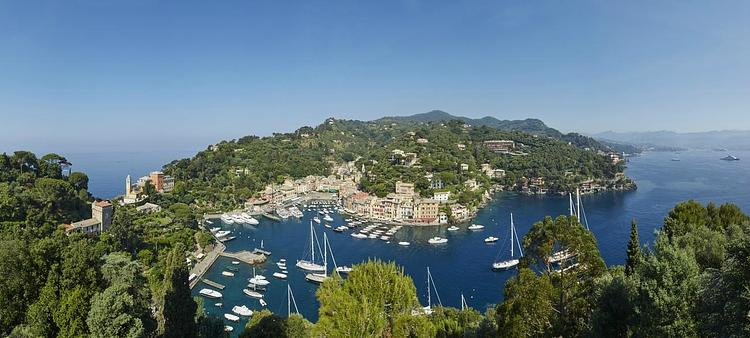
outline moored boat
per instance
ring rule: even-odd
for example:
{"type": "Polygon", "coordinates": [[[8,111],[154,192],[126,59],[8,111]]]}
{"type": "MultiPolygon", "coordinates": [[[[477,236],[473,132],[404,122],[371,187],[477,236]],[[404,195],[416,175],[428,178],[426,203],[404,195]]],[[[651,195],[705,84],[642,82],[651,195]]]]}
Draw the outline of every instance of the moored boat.
{"type": "Polygon", "coordinates": [[[243,289],[243,293],[250,297],[259,299],[263,298],[263,294],[260,293],[256,291],[247,289],[243,289]]]}
{"type": "Polygon", "coordinates": [[[233,314],[225,313],[224,316],[226,319],[234,322],[238,322],[240,318],[237,316],[233,314]]]}
{"type": "Polygon", "coordinates": [[[232,312],[238,315],[247,317],[252,316],[253,312],[253,311],[243,304],[242,306],[235,306],[232,308],[232,312]]]}
{"type": "Polygon", "coordinates": [[[211,289],[206,288],[199,290],[199,294],[205,297],[210,298],[221,298],[222,296],[223,295],[219,292],[211,289]]]}
{"type": "Polygon", "coordinates": [[[443,244],[448,242],[448,239],[437,236],[436,237],[430,238],[428,241],[429,244],[443,244]]]}

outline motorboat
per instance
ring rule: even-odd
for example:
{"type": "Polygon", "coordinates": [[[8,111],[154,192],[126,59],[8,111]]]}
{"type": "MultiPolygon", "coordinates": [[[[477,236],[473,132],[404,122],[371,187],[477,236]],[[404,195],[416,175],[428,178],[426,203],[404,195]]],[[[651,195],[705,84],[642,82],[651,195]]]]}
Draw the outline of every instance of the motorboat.
{"type": "Polygon", "coordinates": [[[256,291],[247,289],[243,289],[243,293],[250,297],[254,298],[259,299],[263,298],[263,294],[260,293],[256,291]]]}
{"type": "Polygon", "coordinates": [[[314,218],[313,216],[313,221],[319,224],[321,223],[321,221],[319,217],[315,216],[314,218]]]}
{"type": "Polygon", "coordinates": [[[286,279],[287,277],[287,275],[283,273],[279,272],[275,272],[271,275],[273,276],[280,279],[286,279]]]}
{"type": "Polygon", "coordinates": [[[368,237],[367,235],[360,233],[352,233],[351,236],[359,239],[363,239],[368,237]]]}
{"type": "Polygon", "coordinates": [[[262,299],[259,299],[259,303],[262,307],[266,307],[267,305],[266,301],[262,299]]]}
{"type": "Polygon", "coordinates": [[[728,155],[728,156],[721,158],[721,160],[730,161],[737,161],[741,160],[737,157],[732,155],[728,155]]]}
{"type": "Polygon", "coordinates": [[[224,331],[227,332],[231,332],[235,329],[231,326],[227,326],[229,325],[225,326],[224,327],[224,331]]]}
{"type": "Polygon", "coordinates": [[[327,223],[323,225],[325,226],[323,227],[329,228],[329,229],[333,227],[329,224],[327,223]]]}
{"type": "Polygon", "coordinates": [[[502,270],[508,269],[513,267],[519,264],[519,259],[511,259],[509,260],[502,261],[500,262],[496,262],[492,264],[493,269],[502,270]]]}
{"type": "Polygon", "coordinates": [[[436,237],[430,238],[428,241],[429,244],[443,244],[448,242],[448,239],[437,236],[436,237]]]}
{"type": "Polygon", "coordinates": [[[234,277],[236,275],[232,272],[228,271],[222,271],[221,275],[222,274],[224,276],[230,277],[234,277]]]}
{"type": "Polygon", "coordinates": [[[451,226],[446,229],[449,231],[458,231],[459,229],[459,227],[455,226],[451,226]]]}
{"type": "Polygon", "coordinates": [[[477,224],[473,224],[467,227],[468,230],[480,230],[484,228],[484,226],[482,225],[477,224]]]}
{"type": "Polygon", "coordinates": [[[218,238],[220,238],[226,236],[231,233],[231,231],[225,230],[223,231],[219,231],[214,235],[218,238]]]}
{"type": "Polygon", "coordinates": [[[316,273],[309,273],[311,274],[306,274],[305,279],[308,281],[320,284],[324,282],[328,277],[326,274],[316,273]]]}
{"type": "Polygon", "coordinates": [[[232,261],[231,263],[234,265],[238,265],[241,263],[238,261],[232,261]]]}
{"type": "Polygon", "coordinates": [[[390,237],[388,236],[383,235],[385,236],[380,236],[380,239],[384,241],[386,241],[390,240],[390,237]]]}
{"type": "Polygon", "coordinates": [[[199,290],[199,294],[205,297],[210,298],[221,298],[222,296],[223,295],[219,292],[211,289],[206,288],[199,290]]]}
{"type": "Polygon", "coordinates": [[[225,313],[224,316],[226,319],[234,322],[238,322],[240,318],[237,316],[233,314],[225,313]]]}
{"type": "Polygon", "coordinates": [[[399,245],[404,246],[409,246],[410,244],[411,243],[406,241],[405,241],[398,242],[399,245]]]}
{"type": "Polygon", "coordinates": [[[213,233],[215,233],[219,231],[220,230],[222,229],[219,227],[212,227],[214,228],[210,228],[210,232],[213,233]]]}
{"type": "Polygon", "coordinates": [[[235,306],[232,308],[232,312],[236,314],[241,316],[248,317],[252,316],[253,312],[253,311],[243,304],[242,306],[235,306]]]}
{"type": "Polygon", "coordinates": [[[265,286],[267,285],[271,283],[267,280],[263,279],[259,279],[255,277],[251,278],[248,281],[252,284],[260,286],[265,286]]]}
{"type": "Polygon", "coordinates": [[[352,271],[352,268],[347,266],[340,266],[342,267],[338,267],[335,269],[338,273],[343,274],[347,274],[352,271]]]}
{"type": "Polygon", "coordinates": [[[333,218],[329,215],[326,215],[323,219],[328,222],[333,222],[333,218]]]}
{"type": "Polygon", "coordinates": [[[484,239],[485,244],[486,243],[491,243],[495,242],[499,240],[499,238],[492,236],[490,236],[484,239]]]}

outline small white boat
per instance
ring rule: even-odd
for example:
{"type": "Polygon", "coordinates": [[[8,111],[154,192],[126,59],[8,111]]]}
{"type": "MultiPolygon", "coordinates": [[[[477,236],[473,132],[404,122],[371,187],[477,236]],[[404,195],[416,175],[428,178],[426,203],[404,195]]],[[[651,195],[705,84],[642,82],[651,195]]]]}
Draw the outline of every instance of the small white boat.
{"type": "Polygon", "coordinates": [[[226,319],[234,322],[238,322],[240,318],[237,316],[232,314],[226,313],[225,312],[224,316],[226,319]]]}
{"type": "Polygon", "coordinates": [[[265,286],[271,283],[265,279],[251,278],[250,277],[249,282],[252,284],[261,286],[265,286]]]}
{"type": "Polygon", "coordinates": [[[241,263],[238,261],[232,261],[231,263],[234,265],[238,265],[241,263]]]}
{"type": "Polygon", "coordinates": [[[220,303],[215,303],[214,306],[218,307],[222,307],[223,305],[223,303],[219,302],[220,303]]]}
{"type": "Polygon", "coordinates": [[[490,236],[484,239],[485,244],[486,243],[491,243],[495,242],[499,240],[499,238],[492,236],[490,236]]]}
{"type": "Polygon", "coordinates": [[[225,326],[224,327],[224,331],[227,332],[231,332],[233,331],[233,327],[231,326],[227,326],[229,325],[225,326]]]}
{"type": "Polygon", "coordinates": [[[380,239],[384,241],[386,241],[390,240],[390,237],[388,236],[381,236],[380,239]]]}
{"type": "Polygon", "coordinates": [[[324,218],[324,220],[329,222],[333,222],[333,218],[328,215],[327,214],[324,218]]]}
{"type": "Polygon", "coordinates": [[[477,224],[473,224],[467,227],[468,230],[480,230],[484,228],[484,226],[482,225],[477,224]]]}
{"type": "Polygon", "coordinates": [[[251,216],[250,216],[246,218],[247,222],[245,223],[252,225],[258,225],[259,223],[259,221],[251,216]]]}
{"type": "Polygon", "coordinates": [[[221,298],[222,296],[223,295],[219,292],[211,289],[206,288],[199,290],[199,294],[208,298],[221,298]]]}
{"type": "Polygon", "coordinates": [[[455,226],[450,226],[450,227],[446,229],[449,231],[458,231],[459,229],[459,227],[455,226]]]}
{"type": "Polygon", "coordinates": [[[313,216],[313,221],[319,224],[321,223],[321,221],[319,217],[315,216],[314,218],[313,216]]]}
{"type": "Polygon", "coordinates": [[[347,274],[352,271],[352,268],[347,266],[343,266],[341,267],[337,267],[335,270],[341,274],[347,274]]]}
{"type": "Polygon", "coordinates": [[[360,233],[352,233],[351,236],[356,238],[363,239],[368,237],[367,235],[360,233]]]}
{"type": "Polygon", "coordinates": [[[223,237],[226,236],[232,232],[230,231],[225,230],[223,231],[219,231],[215,234],[217,238],[223,237]]]}
{"type": "Polygon", "coordinates": [[[286,259],[283,259],[283,258],[279,260],[279,263],[286,263],[286,259]]]}
{"type": "Polygon", "coordinates": [[[325,226],[324,227],[328,228],[332,228],[333,227],[329,224],[327,223],[323,225],[325,226]]]}
{"type": "Polygon", "coordinates": [[[328,277],[326,274],[316,273],[310,273],[305,276],[305,279],[308,281],[320,284],[324,282],[328,277]]]}
{"type": "Polygon", "coordinates": [[[279,272],[274,272],[273,275],[274,277],[282,279],[286,279],[287,277],[287,275],[283,273],[279,272]]]}
{"type": "Polygon", "coordinates": [[[222,275],[225,276],[229,277],[233,277],[236,275],[232,272],[228,271],[222,271],[222,275]]]}
{"type": "Polygon", "coordinates": [[[259,293],[259,292],[247,289],[243,289],[243,293],[250,297],[259,299],[263,298],[263,294],[259,293]]]}
{"type": "Polygon", "coordinates": [[[263,307],[267,306],[267,304],[263,299],[259,299],[259,304],[263,307]]]}
{"type": "Polygon", "coordinates": [[[443,244],[448,242],[448,239],[437,236],[436,237],[430,238],[428,241],[428,243],[433,244],[443,244]]]}
{"type": "Polygon", "coordinates": [[[374,239],[378,238],[378,234],[374,233],[373,233],[367,236],[369,237],[367,238],[374,239]]]}
{"type": "Polygon", "coordinates": [[[241,306],[235,306],[232,308],[232,312],[238,315],[247,317],[252,316],[253,312],[253,311],[248,308],[247,306],[243,305],[241,306]]]}
{"type": "Polygon", "coordinates": [[[399,245],[404,246],[409,246],[410,244],[411,243],[406,241],[405,241],[398,242],[399,245]]]}
{"type": "Polygon", "coordinates": [[[210,232],[215,233],[219,231],[220,230],[222,229],[219,227],[214,227],[210,229],[210,232]]]}

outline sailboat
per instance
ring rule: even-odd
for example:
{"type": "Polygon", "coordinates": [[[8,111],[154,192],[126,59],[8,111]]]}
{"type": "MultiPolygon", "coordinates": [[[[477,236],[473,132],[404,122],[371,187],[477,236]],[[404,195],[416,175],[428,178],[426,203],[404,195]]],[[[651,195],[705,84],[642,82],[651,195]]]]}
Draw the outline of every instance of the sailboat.
{"type": "Polygon", "coordinates": [[[329,251],[330,246],[327,238],[327,234],[324,233],[324,262],[323,269],[322,273],[310,273],[305,276],[306,280],[316,283],[321,283],[325,281],[329,276],[327,274],[328,262],[327,258],[329,253],[330,252],[334,265],[336,271],[338,272],[338,267],[336,267],[335,258],[334,258],[332,250],[329,251]]]}
{"type": "Polygon", "coordinates": [[[427,267],[427,277],[428,305],[422,308],[423,312],[428,315],[433,312],[432,307],[431,287],[434,288],[435,294],[439,305],[442,306],[442,304],[433,279],[429,267],[427,267]]]}
{"type": "MultiPolygon", "coordinates": [[[[321,272],[325,271],[325,267],[315,263],[315,244],[317,241],[317,237],[316,237],[312,222],[310,224],[310,249],[311,259],[310,261],[304,260],[298,260],[296,264],[297,267],[303,270],[314,272],[321,272]]],[[[318,246],[319,249],[319,243],[318,246]]]]}
{"type": "Polygon", "coordinates": [[[514,236],[516,244],[518,244],[521,257],[524,255],[521,248],[520,242],[516,233],[515,227],[514,225],[512,213],[511,214],[510,228],[511,232],[510,241],[511,246],[510,248],[511,254],[511,258],[507,260],[495,262],[492,266],[493,269],[502,270],[508,269],[514,267],[519,264],[519,259],[514,258],[514,236]]]}
{"type": "Polygon", "coordinates": [[[293,294],[292,290],[289,284],[288,285],[287,291],[288,303],[288,318],[291,314],[291,305],[294,305],[295,313],[299,314],[298,308],[295,300],[293,294]]]}

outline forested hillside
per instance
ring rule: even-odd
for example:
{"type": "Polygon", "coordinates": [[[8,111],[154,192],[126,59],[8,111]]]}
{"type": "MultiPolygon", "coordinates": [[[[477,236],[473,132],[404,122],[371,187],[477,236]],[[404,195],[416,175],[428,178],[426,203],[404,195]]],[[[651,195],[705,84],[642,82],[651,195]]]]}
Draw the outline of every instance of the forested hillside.
{"type": "Polygon", "coordinates": [[[361,185],[364,190],[381,196],[392,191],[396,180],[414,182],[418,191],[425,196],[430,196],[434,190],[429,187],[428,174],[441,181],[457,195],[463,195],[466,201],[477,201],[476,195],[496,184],[508,189],[519,189],[531,178],[542,177],[549,192],[571,191],[584,180],[593,179],[605,186],[628,185],[629,181],[615,181],[615,175],[623,171],[623,163],[613,164],[609,159],[594,151],[582,149],[552,137],[536,135],[518,131],[505,131],[487,126],[470,126],[458,120],[442,122],[413,122],[337,120],[330,118],[317,127],[303,127],[292,133],[275,134],[268,137],[250,136],[217,144],[191,158],[172,162],[164,170],[186,184],[185,188],[202,208],[210,209],[227,209],[235,207],[270,183],[281,183],[286,175],[297,179],[308,175],[328,175],[333,165],[356,160],[356,168],[365,167],[367,174],[361,185]],[[515,155],[501,155],[492,152],[482,145],[486,140],[511,140],[517,144],[515,155]],[[481,164],[489,164],[491,168],[505,170],[505,177],[493,179],[481,171],[481,164]],[[482,189],[468,193],[463,184],[470,178],[482,184],[482,189]],[[402,153],[410,153],[417,157],[406,165],[402,153]],[[461,170],[461,164],[468,164],[468,170],[461,170]],[[427,140],[420,144],[419,139],[427,140]]]}

